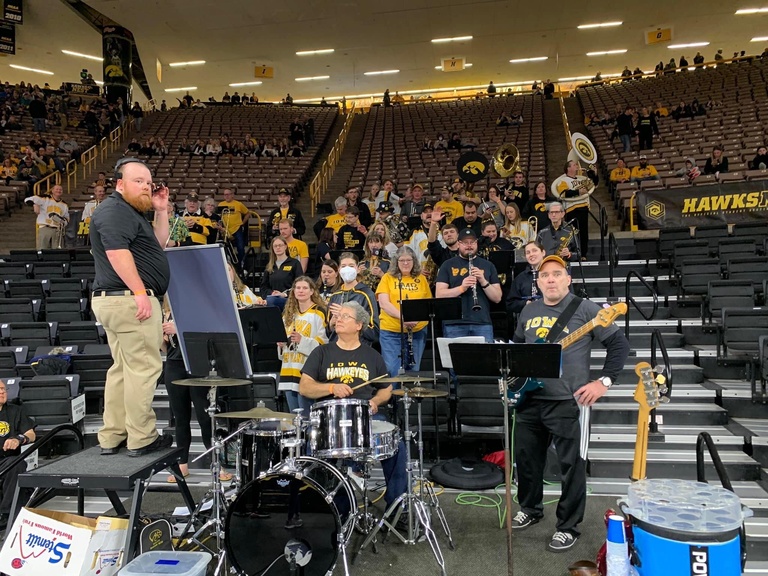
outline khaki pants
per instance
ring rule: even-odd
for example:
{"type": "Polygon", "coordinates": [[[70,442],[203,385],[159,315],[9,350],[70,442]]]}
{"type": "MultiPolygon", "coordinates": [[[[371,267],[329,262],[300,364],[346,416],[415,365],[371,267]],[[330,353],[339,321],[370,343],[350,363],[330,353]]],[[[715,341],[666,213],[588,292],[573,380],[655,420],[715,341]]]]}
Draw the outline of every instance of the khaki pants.
{"type": "Polygon", "coordinates": [[[58,231],[55,227],[45,226],[38,226],[37,241],[37,250],[45,249],[58,248],[55,244],[56,238],[58,231]]]}
{"type": "Polygon", "coordinates": [[[160,349],[162,341],[162,326],[161,309],[158,299],[151,297],[152,315],[149,319],[141,322],[135,318],[137,308],[133,296],[93,296],[92,309],[97,319],[103,326],[107,335],[114,362],[106,375],[104,424],[98,433],[100,447],[113,448],[127,438],[127,448],[132,449],[141,448],[153,442],[158,435],[156,428],[156,418],[152,405],[157,382],[162,368],[160,349]]]}

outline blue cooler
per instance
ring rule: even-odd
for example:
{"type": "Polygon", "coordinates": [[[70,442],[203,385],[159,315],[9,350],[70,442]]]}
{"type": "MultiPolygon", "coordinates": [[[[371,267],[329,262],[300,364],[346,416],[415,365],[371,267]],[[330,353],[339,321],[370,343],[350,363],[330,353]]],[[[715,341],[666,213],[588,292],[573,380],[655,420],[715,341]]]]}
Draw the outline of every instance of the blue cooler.
{"type": "Polygon", "coordinates": [[[726,489],[699,482],[671,479],[641,480],[630,485],[626,502],[622,502],[622,510],[631,520],[634,543],[634,568],[639,576],[742,576],[740,531],[745,517],[751,516],[751,510],[743,507],[738,496],[726,489]]]}

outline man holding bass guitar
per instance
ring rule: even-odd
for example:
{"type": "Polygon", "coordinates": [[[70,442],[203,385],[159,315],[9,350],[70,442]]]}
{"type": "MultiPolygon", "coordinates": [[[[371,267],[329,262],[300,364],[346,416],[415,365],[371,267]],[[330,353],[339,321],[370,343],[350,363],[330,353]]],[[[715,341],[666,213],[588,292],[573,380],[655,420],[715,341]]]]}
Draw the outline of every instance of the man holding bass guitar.
{"type": "Polygon", "coordinates": [[[589,407],[606,393],[622,369],[629,352],[629,343],[618,327],[611,324],[616,315],[626,312],[626,305],[622,303],[612,308],[621,310],[610,317],[611,309],[604,310],[596,303],[578,298],[569,291],[571,280],[566,262],[556,254],[544,258],[538,268],[538,286],[542,299],[533,301],[521,310],[513,341],[518,343],[559,342],[563,347],[561,377],[556,379],[542,379],[542,388],[531,392],[517,404],[514,438],[515,457],[518,473],[518,495],[521,509],[512,520],[513,529],[523,529],[540,521],[543,516],[543,476],[550,439],[554,441],[561,472],[562,492],[556,511],[556,530],[548,546],[549,551],[560,552],[572,548],[579,536],[578,525],[583,519],[586,502],[586,450],[589,435],[588,422],[589,407]],[[598,379],[590,381],[590,347],[595,337],[607,348],[606,359],[598,379]]]}

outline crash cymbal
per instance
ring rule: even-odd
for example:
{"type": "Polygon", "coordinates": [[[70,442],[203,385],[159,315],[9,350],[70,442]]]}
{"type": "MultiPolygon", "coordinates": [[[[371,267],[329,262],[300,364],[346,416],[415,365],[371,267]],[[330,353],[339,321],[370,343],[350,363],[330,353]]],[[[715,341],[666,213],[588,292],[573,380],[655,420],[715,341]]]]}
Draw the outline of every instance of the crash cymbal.
{"type": "Polygon", "coordinates": [[[407,393],[410,398],[435,398],[448,396],[448,392],[421,387],[414,387],[407,389],[401,389],[393,390],[391,394],[398,396],[403,396],[407,393]]]}
{"type": "Polygon", "coordinates": [[[382,383],[417,383],[425,381],[431,381],[431,379],[424,378],[417,376],[407,376],[403,375],[401,376],[397,376],[378,379],[375,381],[382,383]]]}
{"type": "Polygon", "coordinates": [[[173,381],[173,384],[185,386],[201,387],[220,386],[239,386],[251,384],[251,380],[214,377],[197,378],[191,378],[173,381]]]}
{"type": "Polygon", "coordinates": [[[276,412],[270,409],[261,407],[257,407],[247,411],[241,411],[215,414],[217,418],[247,419],[260,420],[287,420],[292,421],[295,417],[293,414],[276,412]]]}

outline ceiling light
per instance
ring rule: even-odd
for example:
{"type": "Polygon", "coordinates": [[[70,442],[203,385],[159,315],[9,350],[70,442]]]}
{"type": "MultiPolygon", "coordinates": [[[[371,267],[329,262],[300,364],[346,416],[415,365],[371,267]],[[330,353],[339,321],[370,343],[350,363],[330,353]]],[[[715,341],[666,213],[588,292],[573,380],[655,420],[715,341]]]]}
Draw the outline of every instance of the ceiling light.
{"type": "Polygon", "coordinates": [[[672,45],[668,45],[667,48],[672,49],[690,48],[695,47],[701,47],[706,46],[710,44],[710,42],[695,42],[691,43],[679,44],[672,45]]]}
{"type": "Polygon", "coordinates": [[[31,68],[23,66],[12,64],[9,65],[9,66],[16,69],[32,72],[44,74],[49,75],[54,75],[54,72],[39,69],[31,68]]]}
{"type": "Polygon", "coordinates": [[[618,49],[614,50],[603,51],[589,52],[585,54],[588,56],[599,56],[608,55],[623,54],[627,52],[627,49],[618,49]]]}
{"type": "Polygon", "coordinates": [[[434,43],[444,43],[461,41],[465,41],[472,40],[474,36],[458,36],[456,37],[452,37],[432,39],[431,42],[434,43]]]}
{"type": "Polygon", "coordinates": [[[755,37],[751,39],[751,42],[764,42],[768,41],[768,36],[763,36],[761,37],[755,37]]]}
{"type": "MultiPolygon", "coordinates": [[[[465,63],[464,66],[464,68],[472,67],[474,65],[471,63],[465,63]]],[[[436,66],[435,65],[435,70],[441,70],[444,68],[440,65],[436,66]]]]}
{"type": "Polygon", "coordinates": [[[768,8],[753,8],[749,9],[740,9],[735,12],[736,15],[746,15],[760,13],[768,13],[768,8]]]}
{"type": "Polygon", "coordinates": [[[610,22],[596,23],[589,24],[585,24],[577,26],[578,29],[590,29],[594,28],[611,27],[620,26],[624,23],[621,21],[614,21],[610,22]]]}
{"type": "Polygon", "coordinates": [[[62,53],[69,55],[88,59],[96,61],[103,61],[103,57],[99,56],[94,56],[73,51],[67,50],[61,50],[62,53]]]}
{"type": "Polygon", "coordinates": [[[527,62],[544,61],[548,59],[548,57],[546,56],[543,56],[539,57],[523,58],[517,59],[513,59],[508,62],[512,63],[523,63],[527,62]]]}
{"type": "Polygon", "coordinates": [[[206,63],[206,61],[204,60],[195,60],[197,61],[193,61],[179,62],[169,63],[170,68],[171,67],[179,67],[195,65],[202,65],[206,63]]]}
{"type": "Polygon", "coordinates": [[[264,82],[260,81],[248,81],[250,82],[232,83],[228,85],[231,87],[251,86],[255,86],[260,85],[264,82]]]}
{"type": "Polygon", "coordinates": [[[295,55],[302,56],[313,55],[328,54],[332,53],[336,50],[332,49],[320,49],[318,50],[297,51],[295,55]]]}
{"type": "Polygon", "coordinates": [[[394,74],[398,73],[401,71],[398,69],[393,69],[395,70],[391,70],[373,71],[365,72],[364,75],[369,76],[379,75],[394,74]]]}
{"type": "Polygon", "coordinates": [[[295,77],[295,81],[300,82],[310,81],[321,80],[326,80],[330,78],[331,77],[326,75],[324,76],[302,77],[296,78],[295,77]]]}
{"type": "Polygon", "coordinates": [[[165,92],[173,92],[186,91],[190,91],[197,90],[197,87],[192,86],[190,87],[183,87],[166,89],[165,88],[165,92]]]}

